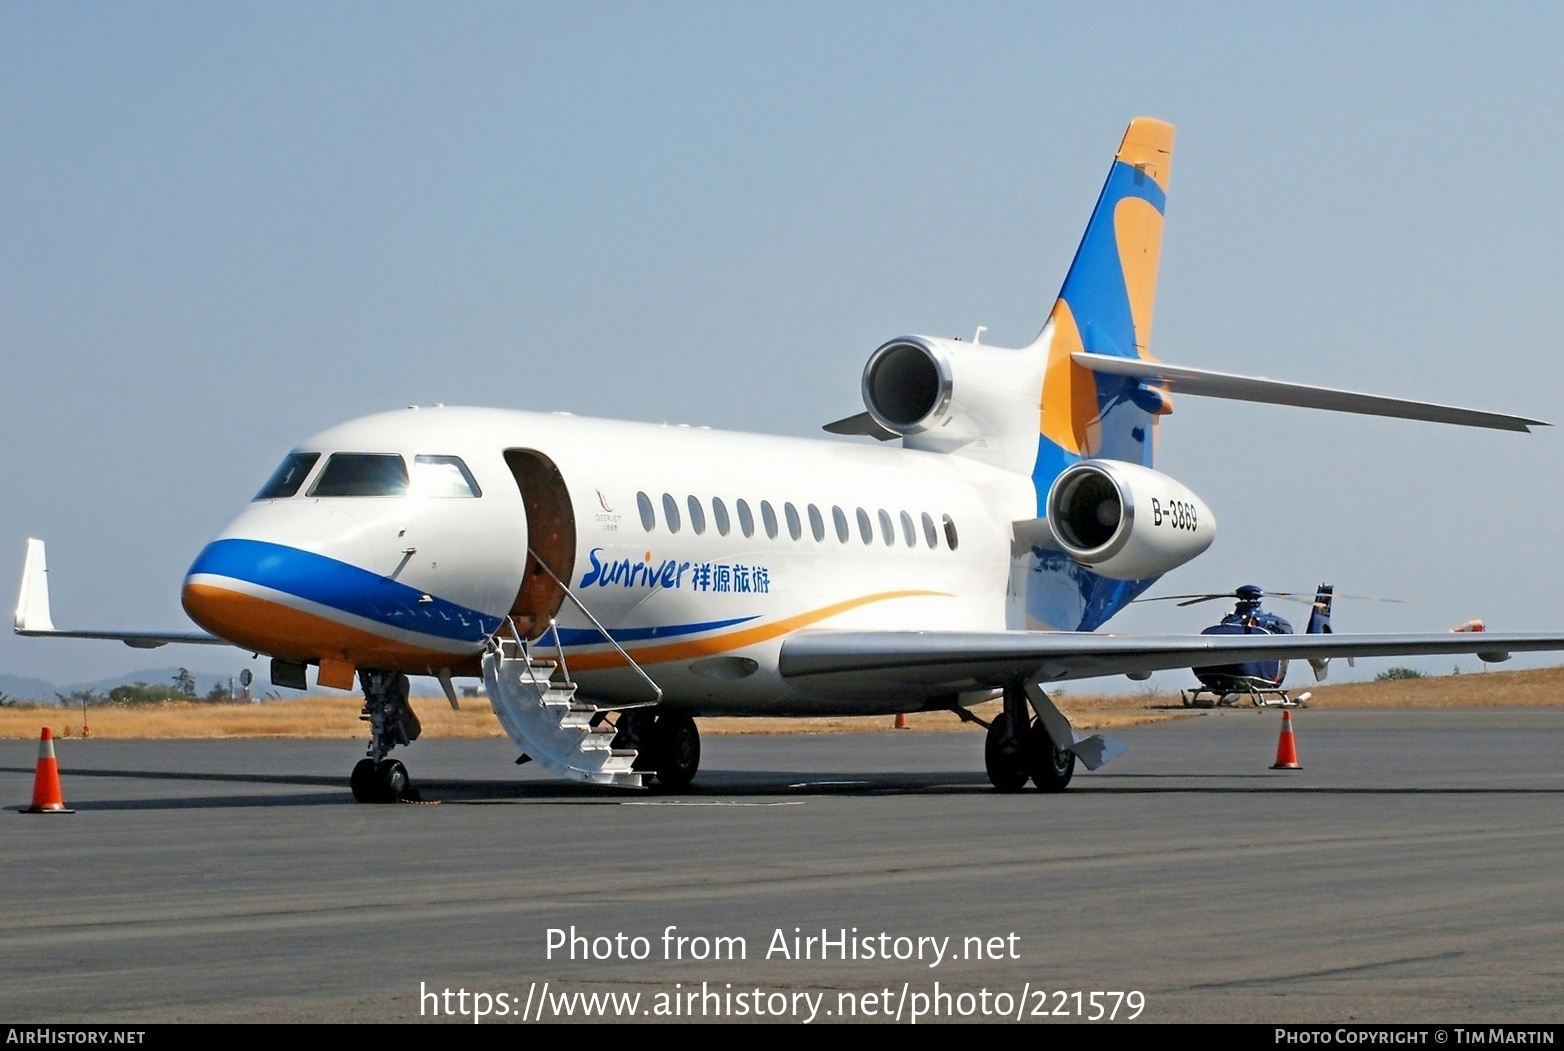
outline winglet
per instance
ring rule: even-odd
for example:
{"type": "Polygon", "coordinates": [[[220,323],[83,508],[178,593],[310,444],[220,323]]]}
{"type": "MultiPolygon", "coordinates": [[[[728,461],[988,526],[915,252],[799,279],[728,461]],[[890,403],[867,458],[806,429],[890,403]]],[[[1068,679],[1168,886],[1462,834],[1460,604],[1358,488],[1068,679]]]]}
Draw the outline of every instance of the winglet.
{"type": "Polygon", "coordinates": [[[42,540],[29,537],[21,581],[18,605],[15,612],[14,627],[17,632],[53,632],[47,576],[45,545],[42,540]]]}

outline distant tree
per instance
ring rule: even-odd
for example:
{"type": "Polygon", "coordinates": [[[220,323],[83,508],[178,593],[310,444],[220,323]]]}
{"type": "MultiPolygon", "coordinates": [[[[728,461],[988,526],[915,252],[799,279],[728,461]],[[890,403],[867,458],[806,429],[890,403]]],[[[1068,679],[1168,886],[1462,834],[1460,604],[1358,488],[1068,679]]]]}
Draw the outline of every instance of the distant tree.
{"type": "Polygon", "coordinates": [[[1376,675],[1375,681],[1390,681],[1418,679],[1425,677],[1423,673],[1414,669],[1402,666],[1394,666],[1376,675]]]}
{"type": "Polygon", "coordinates": [[[218,681],[207,694],[205,699],[210,702],[227,702],[232,700],[232,695],[229,687],[226,682],[218,681]]]}
{"type": "Polygon", "coordinates": [[[186,695],[179,691],[175,684],[149,684],[145,682],[137,682],[133,684],[117,686],[110,690],[108,696],[109,702],[118,705],[140,705],[187,699],[186,695]]]}
{"type": "Polygon", "coordinates": [[[0,691],[0,706],[10,706],[16,702],[4,693],[4,691],[0,691]]]}
{"type": "Polygon", "coordinates": [[[187,668],[181,667],[173,680],[176,689],[181,697],[192,700],[197,697],[197,687],[193,676],[187,668]]]}
{"type": "Polygon", "coordinates": [[[86,707],[90,705],[101,705],[106,699],[90,689],[72,691],[68,694],[56,693],[57,700],[62,706],[75,707],[86,707]]]}

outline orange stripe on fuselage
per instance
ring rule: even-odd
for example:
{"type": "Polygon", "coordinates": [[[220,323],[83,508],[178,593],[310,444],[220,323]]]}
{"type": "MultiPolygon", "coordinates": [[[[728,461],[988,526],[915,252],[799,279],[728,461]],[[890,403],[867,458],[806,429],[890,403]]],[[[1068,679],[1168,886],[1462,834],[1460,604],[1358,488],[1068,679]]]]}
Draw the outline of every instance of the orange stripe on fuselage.
{"type": "MultiPolygon", "coordinates": [[[[908,597],[951,597],[949,593],[916,590],[879,593],[848,600],[764,625],[740,630],[699,640],[627,649],[636,662],[643,665],[715,655],[767,641],[838,614],[873,603],[908,597]]],[[[569,656],[571,670],[591,671],[626,666],[626,660],[616,651],[609,650],[595,653],[569,656]]]]}
{"type": "MultiPolygon", "coordinates": [[[[323,658],[350,661],[360,667],[424,675],[431,669],[448,668],[456,675],[480,674],[479,655],[464,656],[408,646],[329,619],[235,591],[204,584],[188,584],[182,592],[183,605],[193,620],[214,634],[243,647],[285,659],[312,662],[323,658]]],[[[909,590],[878,593],[851,599],[771,623],[698,640],[628,649],[638,664],[651,664],[710,656],[765,642],[847,611],[878,602],[915,597],[951,597],[947,592],[909,590]]],[[[571,670],[591,671],[627,666],[616,650],[569,656],[571,670]]]]}
{"type": "Polygon", "coordinates": [[[423,675],[430,669],[448,668],[455,674],[479,674],[478,654],[462,655],[411,646],[316,615],[246,594],[210,585],[192,583],[183,587],[182,604],[193,620],[211,633],[245,648],[288,660],[310,662],[323,658],[347,661],[361,667],[423,675]]]}

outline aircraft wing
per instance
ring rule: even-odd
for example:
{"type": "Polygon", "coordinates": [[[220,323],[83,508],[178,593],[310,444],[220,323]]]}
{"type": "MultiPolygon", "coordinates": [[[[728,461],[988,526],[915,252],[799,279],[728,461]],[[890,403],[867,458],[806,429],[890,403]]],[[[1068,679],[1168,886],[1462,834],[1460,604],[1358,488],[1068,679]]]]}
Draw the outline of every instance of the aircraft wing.
{"type": "Polygon", "coordinates": [[[1239,661],[1474,654],[1486,662],[1503,661],[1513,652],[1564,650],[1564,634],[1500,633],[1132,636],[1078,632],[988,632],[844,631],[819,629],[797,632],[783,643],[779,666],[782,676],[800,689],[819,696],[934,697],[1000,686],[1010,682],[1045,683],[1093,677],[1229,664],[1239,661]]]}
{"type": "Polygon", "coordinates": [[[203,632],[164,632],[89,630],[64,630],[55,628],[52,621],[48,588],[45,546],[43,541],[29,537],[14,625],[14,632],[21,636],[71,638],[121,641],[132,648],[151,649],[172,643],[232,645],[224,640],[203,632]]]}

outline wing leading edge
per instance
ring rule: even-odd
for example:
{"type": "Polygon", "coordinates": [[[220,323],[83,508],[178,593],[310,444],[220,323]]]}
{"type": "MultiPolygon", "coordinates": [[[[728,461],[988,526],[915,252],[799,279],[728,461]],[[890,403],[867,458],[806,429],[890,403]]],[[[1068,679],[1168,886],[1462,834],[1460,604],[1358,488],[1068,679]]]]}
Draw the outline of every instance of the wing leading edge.
{"type": "Polygon", "coordinates": [[[782,676],[804,691],[818,695],[933,697],[1020,682],[1039,683],[1225,664],[1241,661],[1470,654],[1490,662],[1506,660],[1512,652],[1564,651],[1564,634],[1522,633],[1359,634],[1268,636],[1124,636],[1078,632],[989,632],[840,631],[821,629],[795,633],[782,646],[779,667],[782,676]]]}

